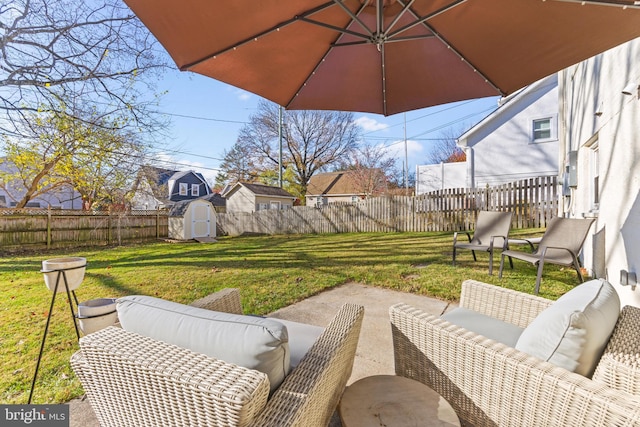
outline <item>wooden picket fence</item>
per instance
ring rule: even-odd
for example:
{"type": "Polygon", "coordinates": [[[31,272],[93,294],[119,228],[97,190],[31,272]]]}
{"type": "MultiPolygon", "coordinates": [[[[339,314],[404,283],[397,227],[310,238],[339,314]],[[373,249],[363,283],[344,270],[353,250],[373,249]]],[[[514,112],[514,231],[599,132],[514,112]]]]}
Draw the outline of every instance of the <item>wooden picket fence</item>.
{"type": "Polygon", "coordinates": [[[252,213],[221,213],[217,215],[217,225],[219,232],[231,235],[254,234],[299,234],[365,232],[412,232],[469,230],[474,227],[478,210],[513,211],[513,228],[532,228],[545,227],[547,222],[558,213],[558,185],[556,177],[539,177],[483,189],[446,189],[418,196],[387,196],[368,199],[353,203],[332,204],[320,207],[295,207],[285,210],[265,210],[252,213]]]}
{"type": "MultiPolygon", "coordinates": [[[[320,208],[310,207],[295,207],[285,210],[266,210],[253,213],[216,213],[218,234],[238,235],[247,234],[300,234],[366,232],[411,232],[471,230],[475,224],[478,210],[513,211],[513,228],[532,228],[545,227],[549,219],[557,215],[559,198],[557,179],[553,177],[542,177],[484,189],[449,189],[418,196],[385,196],[352,203],[331,204],[320,208]]],[[[91,212],[69,210],[21,209],[0,209],[0,251],[33,250],[142,242],[168,237],[168,213],[164,211],[91,212]]]]}
{"type": "Polygon", "coordinates": [[[166,211],[91,212],[72,210],[30,209],[0,209],[0,250],[10,251],[15,250],[37,250],[70,247],[118,244],[154,240],[168,235],[168,216],[166,211]]]}

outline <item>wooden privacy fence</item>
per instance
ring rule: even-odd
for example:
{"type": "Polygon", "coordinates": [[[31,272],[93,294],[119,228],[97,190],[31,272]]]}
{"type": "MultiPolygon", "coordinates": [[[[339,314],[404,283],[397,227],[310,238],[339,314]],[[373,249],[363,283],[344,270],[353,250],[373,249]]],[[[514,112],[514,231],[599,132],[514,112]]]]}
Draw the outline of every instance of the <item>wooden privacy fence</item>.
{"type": "Polygon", "coordinates": [[[513,228],[532,228],[545,227],[549,219],[558,214],[558,186],[556,177],[540,177],[483,189],[446,189],[418,196],[386,196],[364,200],[354,203],[331,204],[321,207],[295,207],[285,210],[265,210],[252,213],[221,213],[217,215],[218,231],[231,235],[252,234],[302,234],[325,233],[366,232],[453,231],[473,229],[478,210],[513,211],[513,228]]]}
{"type": "Polygon", "coordinates": [[[9,250],[24,249],[29,250],[84,246],[103,245],[118,243],[140,242],[168,236],[168,217],[166,211],[91,212],[68,210],[16,209],[0,209],[0,250],[9,250]]]}

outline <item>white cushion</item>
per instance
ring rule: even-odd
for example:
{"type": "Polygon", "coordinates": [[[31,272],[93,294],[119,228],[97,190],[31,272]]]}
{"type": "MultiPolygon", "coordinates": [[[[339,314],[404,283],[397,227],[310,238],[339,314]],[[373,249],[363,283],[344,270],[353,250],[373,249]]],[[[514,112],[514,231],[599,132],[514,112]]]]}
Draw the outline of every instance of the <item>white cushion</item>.
{"type": "Polygon", "coordinates": [[[324,328],[318,326],[294,322],[283,319],[274,319],[283,324],[287,329],[289,337],[290,360],[291,370],[295,369],[301,360],[306,354],[324,330],[324,328]]]}
{"type": "Polygon", "coordinates": [[[566,369],[588,377],[592,375],[618,319],[620,310],[620,302],[617,293],[611,284],[601,279],[595,279],[579,285],[565,294],[536,317],[520,336],[515,348],[566,369]]]}
{"type": "Polygon", "coordinates": [[[127,296],[117,300],[118,319],[124,329],[219,359],[223,361],[263,372],[269,377],[272,391],[278,387],[290,370],[290,359],[287,328],[278,321],[260,317],[239,315],[213,311],[181,304],[147,296],[127,296]]]}
{"type": "Polygon", "coordinates": [[[506,345],[510,347],[514,347],[523,331],[523,328],[462,307],[458,307],[440,316],[442,319],[463,328],[506,345]]]}

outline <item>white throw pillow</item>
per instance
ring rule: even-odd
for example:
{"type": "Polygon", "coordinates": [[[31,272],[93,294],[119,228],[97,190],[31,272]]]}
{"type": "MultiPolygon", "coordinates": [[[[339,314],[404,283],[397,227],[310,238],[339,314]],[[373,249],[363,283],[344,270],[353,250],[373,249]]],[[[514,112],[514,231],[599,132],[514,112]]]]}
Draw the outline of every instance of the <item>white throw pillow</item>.
{"type": "Polygon", "coordinates": [[[611,284],[601,279],[595,279],[579,285],[562,296],[533,320],[520,336],[515,348],[531,355],[587,377],[592,375],[618,319],[620,310],[620,301],[617,293],[611,284]]]}
{"type": "Polygon", "coordinates": [[[287,328],[281,323],[275,320],[260,317],[240,315],[213,311],[146,296],[127,296],[117,300],[118,317],[123,329],[200,353],[234,364],[263,372],[269,377],[272,392],[278,387],[290,370],[290,357],[287,328]]]}

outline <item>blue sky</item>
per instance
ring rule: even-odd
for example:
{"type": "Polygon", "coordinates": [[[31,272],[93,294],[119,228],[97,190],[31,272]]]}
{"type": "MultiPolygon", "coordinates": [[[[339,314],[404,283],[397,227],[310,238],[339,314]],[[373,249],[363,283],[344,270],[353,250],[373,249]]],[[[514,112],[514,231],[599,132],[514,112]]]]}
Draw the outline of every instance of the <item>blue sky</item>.
{"type": "MultiPolygon", "coordinates": [[[[240,129],[256,111],[259,96],[200,75],[175,70],[168,72],[158,84],[158,90],[167,92],[157,110],[168,115],[172,124],[163,148],[156,151],[156,157],[163,161],[157,165],[178,170],[193,169],[202,173],[212,183],[225,151],[235,143],[240,129]]],[[[406,112],[406,133],[409,171],[415,171],[415,165],[428,163],[428,153],[434,142],[447,128],[458,130],[464,125],[470,126],[478,122],[497,107],[498,97],[489,97],[406,112]]],[[[385,117],[381,115],[365,113],[354,113],[355,120],[360,126],[366,143],[388,147],[389,155],[399,158],[398,167],[403,167],[405,156],[404,145],[405,115],[401,114],[385,117]]]]}

